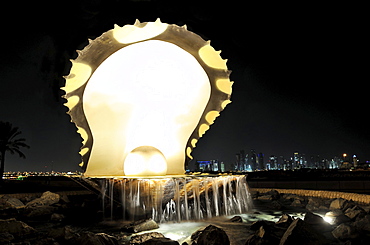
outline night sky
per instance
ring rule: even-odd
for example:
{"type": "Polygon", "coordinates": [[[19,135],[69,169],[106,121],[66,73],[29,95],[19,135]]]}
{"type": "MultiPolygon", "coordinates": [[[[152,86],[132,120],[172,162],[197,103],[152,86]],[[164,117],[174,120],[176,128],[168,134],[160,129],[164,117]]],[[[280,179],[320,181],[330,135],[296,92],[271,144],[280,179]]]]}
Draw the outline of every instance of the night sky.
{"type": "Polygon", "coordinates": [[[248,151],[252,148],[265,154],[265,158],[272,154],[288,158],[296,151],[309,155],[318,155],[329,158],[344,153],[357,155],[361,161],[370,160],[369,100],[370,90],[368,86],[368,41],[365,46],[366,25],[364,6],[331,4],[304,4],[286,5],[250,4],[243,1],[153,1],[86,0],[82,1],[50,1],[50,6],[38,5],[31,1],[22,6],[16,1],[12,7],[3,7],[1,36],[3,43],[0,64],[0,120],[10,122],[19,127],[31,148],[25,149],[26,159],[21,159],[15,156],[7,155],[5,170],[63,171],[79,169],[80,158],[78,154],[81,140],[63,105],[62,92],[59,88],[64,85],[63,75],[67,75],[71,66],[69,60],[77,57],[76,49],[82,49],[87,43],[87,38],[94,39],[117,24],[121,26],[134,23],[136,18],[142,22],[153,21],[158,17],[165,23],[182,25],[186,24],[190,30],[211,41],[211,45],[217,50],[222,50],[221,56],[229,60],[228,67],[232,70],[231,79],[235,82],[233,86],[232,102],[221,114],[204,137],[200,139],[193,153],[194,158],[200,160],[217,159],[230,164],[235,161],[235,154],[242,149],[248,151]]]}

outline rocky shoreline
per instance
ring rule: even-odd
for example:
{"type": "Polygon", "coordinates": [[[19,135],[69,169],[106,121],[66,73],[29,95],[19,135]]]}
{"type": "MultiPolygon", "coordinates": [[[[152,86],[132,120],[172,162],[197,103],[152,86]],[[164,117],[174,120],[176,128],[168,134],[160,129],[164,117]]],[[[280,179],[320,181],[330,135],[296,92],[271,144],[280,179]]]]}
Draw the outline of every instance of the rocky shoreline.
{"type": "Polygon", "coordinates": [[[223,217],[202,221],[205,225],[194,232],[180,243],[165,237],[165,235],[156,231],[158,224],[152,220],[144,220],[131,223],[120,221],[104,221],[102,212],[101,201],[97,195],[75,196],[61,195],[46,191],[39,197],[24,197],[19,199],[5,195],[0,198],[0,244],[50,244],[54,245],[73,244],[77,245],[86,244],[116,245],[121,244],[181,244],[185,245],[218,244],[348,244],[370,244],[370,206],[341,198],[323,198],[304,196],[286,193],[280,193],[274,189],[264,192],[251,192],[255,209],[246,216],[223,217]],[[272,213],[278,218],[273,221],[259,217],[260,213],[272,213]],[[293,212],[303,214],[299,217],[292,215],[293,212]]]}

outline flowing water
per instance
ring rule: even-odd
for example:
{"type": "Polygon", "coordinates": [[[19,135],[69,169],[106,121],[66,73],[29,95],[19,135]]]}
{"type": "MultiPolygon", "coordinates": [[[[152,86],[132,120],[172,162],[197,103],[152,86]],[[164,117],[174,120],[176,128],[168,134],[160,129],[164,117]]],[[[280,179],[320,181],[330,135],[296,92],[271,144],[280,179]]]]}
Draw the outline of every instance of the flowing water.
{"type": "Polygon", "coordinates": [[[198,220],[217,216],[239,214],[247,212],[252,206],[252,202],[245,176],[226,175],[224,176],[194,176],[151,178],[126,178],[118,179],[114,178],[101,180],[103,202],[103,210],[105,210],[105,216],[114,219],[121,218],[125,220],[135,220],[143,218],[151,218],[158,222],[193,220],[198,220]]]}

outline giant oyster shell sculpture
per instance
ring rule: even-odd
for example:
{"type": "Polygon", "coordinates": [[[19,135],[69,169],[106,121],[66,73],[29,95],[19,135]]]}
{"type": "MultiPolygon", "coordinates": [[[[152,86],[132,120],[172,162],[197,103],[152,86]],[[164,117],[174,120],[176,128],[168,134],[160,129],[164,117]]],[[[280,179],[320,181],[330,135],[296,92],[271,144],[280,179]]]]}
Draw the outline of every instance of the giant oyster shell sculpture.
{"type": "Polygon", "coordinates": [[[184,174],[186,165],[192,158],[191,153],[198,140],[209,128],[219,114],[230,101],[232,83],[229,79],[230,72],[226,65],[227,60],[222,59],[219,52],[210,46],[210,42],[187,30],[186,26],[180,26],[162,23],[158,18],[156,22],[141,23],[137,20],[134,25],[116,26],[92,41],[82,50],[78,51],[78,57],[72,61],[72,67],[66,79],[64,90],[69,114],[83,140],[80,152],[85,176],[103,177],[114,176],[151,176],[184,174]]]}

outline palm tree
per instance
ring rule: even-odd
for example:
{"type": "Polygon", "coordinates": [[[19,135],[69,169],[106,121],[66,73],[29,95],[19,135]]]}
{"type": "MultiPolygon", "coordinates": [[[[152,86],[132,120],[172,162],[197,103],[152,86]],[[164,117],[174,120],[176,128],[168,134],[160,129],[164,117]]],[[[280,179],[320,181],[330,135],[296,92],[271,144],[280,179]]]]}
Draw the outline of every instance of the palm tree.
{"type": "Polygon", "coordinates": [[[8,122],[4,122],[0,121],[0,159],[1,163],[0,168],[0,181],[2,181],[4,171],[5,155],[6,152],[10,152],[12,155],[16,153],[22,158],[26,158],[23,152],[21,152],[20,148],[22,147],[29,148],[29,146],[25,143],[25,139],[23,138],[16,138],[22,133],[20,132],[18,127],[13,127],[13,125],[12,124],[8,122]]]}

